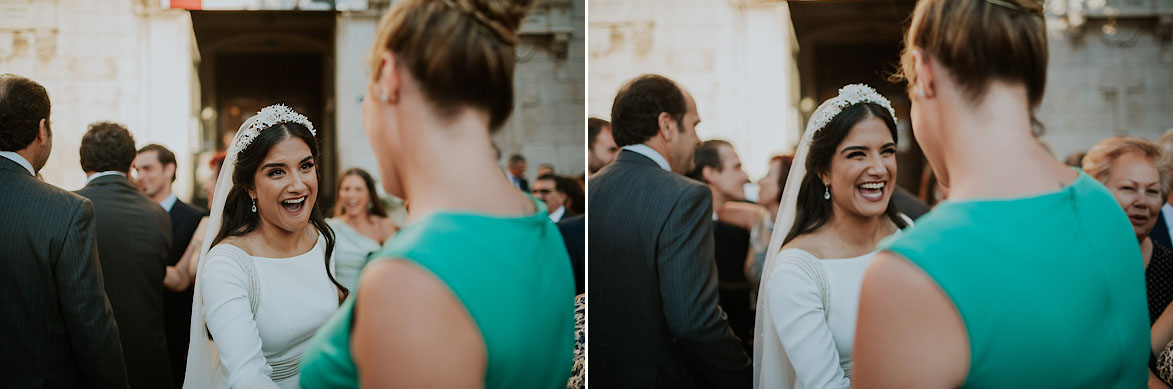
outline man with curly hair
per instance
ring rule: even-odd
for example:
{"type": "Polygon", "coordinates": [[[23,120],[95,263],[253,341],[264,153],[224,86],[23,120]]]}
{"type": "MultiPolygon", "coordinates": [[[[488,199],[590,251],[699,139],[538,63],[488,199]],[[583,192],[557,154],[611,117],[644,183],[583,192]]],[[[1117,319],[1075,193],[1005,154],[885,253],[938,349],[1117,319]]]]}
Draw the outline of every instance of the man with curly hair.
{"type": "Polygon", "coordinates": [[[167,212],[140,192],[126,176],[137,154],[133,137],[123,125],[110,122],[98,122],[90,125],[81,142],[80,163],[88,178],[87,185],[77,193],[91,200],[96,211],[97,243],[105,286],[118,325],[130,386],[146,388],[172,388],[174,384],[166,341],[164,315],[164,280],[171,249],[171,224],[167,212]]]}

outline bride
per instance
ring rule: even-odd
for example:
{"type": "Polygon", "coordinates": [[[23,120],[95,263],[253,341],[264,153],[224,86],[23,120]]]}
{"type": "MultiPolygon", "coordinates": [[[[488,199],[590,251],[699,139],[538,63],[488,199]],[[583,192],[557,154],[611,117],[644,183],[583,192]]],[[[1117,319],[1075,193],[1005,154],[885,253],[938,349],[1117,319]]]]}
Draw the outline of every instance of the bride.
{"type": "Polygon", "coordinates": [[[824,102],[811,116],[787,179],[768,253],[778,253],[767,261],[759,291],[754,364],[754,382],[756,388],[849,388],[851,384],[851,355],[860,287],[864,273],[876,253],[877,243],[912,223],[897,211],[890,201],[894,189],[897,170],[895,157],[897,133],[893,110],[888,100],[866,85],[854,84],[840,88],[838,96],[824,102]]]}
{"type": "Polygon", "coordinates": [[[335,236],[316,207],[320,174],[317,168],[319,154],[313,126],[306,117],[283,105],[273,105],[263,109],[241,126],[227,152],[216,187],[206,236],[201,252],[194,293],[191,333],[185,388],[297,388],[300,357],[312,335],[337,309],[340,300],[347,292],[334,278],[330,259],[335,236]]]}

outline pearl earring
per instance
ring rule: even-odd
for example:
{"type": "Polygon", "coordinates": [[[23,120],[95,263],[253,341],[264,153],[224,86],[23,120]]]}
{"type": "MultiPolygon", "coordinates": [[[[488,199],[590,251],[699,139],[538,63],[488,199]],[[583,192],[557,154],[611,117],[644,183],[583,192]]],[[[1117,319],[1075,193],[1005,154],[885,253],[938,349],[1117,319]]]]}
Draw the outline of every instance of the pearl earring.
{"type": "Polygon", "coordinates": [[[255,199],[252,199],[252,203],[251,212],[256,213],[257,211],[255,199]]]}
{"type": "Polygon", "coordinates": [[[825,190],[824,199],[826,200],[830,200],[830,198],[829,187],[826,187],[825,185],[825,190]]]}
{"type": "Polygon", "coordinates": [[[925,98],[925,94],[924,90],[920,87],[916,87],[915,90],[917,97],[921,98],[925,98]]]}

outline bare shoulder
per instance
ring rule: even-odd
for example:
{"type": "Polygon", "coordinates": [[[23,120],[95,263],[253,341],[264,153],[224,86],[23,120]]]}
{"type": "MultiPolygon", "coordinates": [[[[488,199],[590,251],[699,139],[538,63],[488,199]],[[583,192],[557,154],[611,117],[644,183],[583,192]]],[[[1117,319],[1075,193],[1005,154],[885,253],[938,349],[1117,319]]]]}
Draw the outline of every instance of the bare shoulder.
{"type": "Polygon", "coordinates": [[[853,384],[863,387],[956,387],[962,385],[968,373],[970,359],[969,341],[963,321],[951,300],[929,275],[914,264],[898,254],[884,251],[878,254],[865,275],[862,286],[856,338],[853,354],[855,365],[855,376],[853,384]]]}
{"type": "Polygon", "coordinates": [[[384,387],[477,387],[483,384],[487,355],[484,342],[479,330],[461,302],[444,283],[427,270],[410,261],[391,259],[371,262],[364,270],[359,283],[355,308],[354,334],[351,341],[363,386],[384,387]],[[464,350],[458,354],[450,350],[464,350]]]}

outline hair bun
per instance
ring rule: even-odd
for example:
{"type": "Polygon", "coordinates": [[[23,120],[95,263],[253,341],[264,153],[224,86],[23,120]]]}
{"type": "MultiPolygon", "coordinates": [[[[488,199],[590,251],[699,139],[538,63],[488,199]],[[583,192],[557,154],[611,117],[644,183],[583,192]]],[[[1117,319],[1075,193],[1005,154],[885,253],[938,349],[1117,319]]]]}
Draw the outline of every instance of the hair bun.
{"type": "Polygon", "coordinates": [[[450,0],[456,8],[474,18],[483,25],[491,30],[500,38],[508,44],[517,44],[517,33],[523,20],[533,4],[535,0],[450,0]]]}

